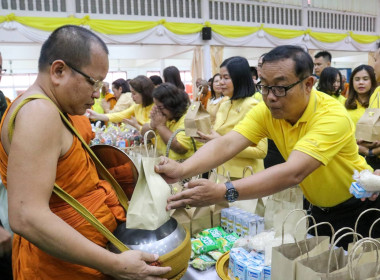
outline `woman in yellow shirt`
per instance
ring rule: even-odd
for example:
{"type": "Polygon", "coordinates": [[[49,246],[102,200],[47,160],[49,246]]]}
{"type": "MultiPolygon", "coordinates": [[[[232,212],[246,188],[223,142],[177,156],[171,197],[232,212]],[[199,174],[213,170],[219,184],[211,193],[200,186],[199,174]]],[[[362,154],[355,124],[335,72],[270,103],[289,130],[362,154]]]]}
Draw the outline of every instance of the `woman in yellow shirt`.
{"type": "Polygon", "coordinates": [[[370,98],[377,86],[374,70],[371,66],[367,65],[360,65],[354,69],[350,77],[348,95],[345,106],[349,114],[355,125],[360,118],[364,113],[366,108],[368,108],[370,98]]]}
{"type": "MultiPolygon", "coordinates": [[[[236,124],[256,105],[259,103],[253,96],[255,92],[255,87],[252,78],[248,62],[245,58],[236,56],[227,59],[220,65],[220,74],[221,76],[220,85],[224,96],[228,97],[228,100],[222,102],[217,113],[215,122],[212,133],[208,135],[198,132],[200,136],[199,141],[206,142],[226,134],[233,129],[236,124]]],[[[267,152],[267,140],[263,139],[256,147],[249,147],[224,164],[224,169],[229,172],[231,177],[236,179],[243,177],[243,171],[246,166],[251,166],[256,173],[264,169],[263,162],[267,152]]],[[[218,168],[218,173],[223,175],[223,168],[218,168]]]]}
{"type": "Polygon", "coordinates": [[[150,119],[150,112],[153,106],[153,100],[152,93],[154,88],[154,84],[148,77],[140,75],[133,79],[129,82],[131,93],[132,91],[132,98],[136,104],[123,111],[109,114],[99,114],[92,110],[87,110],[88,117],[91,119],[95,119],[103,121],[110,122],[118,123],[122,121],[134,127],[139,131],[144,123],[149,123],[150,119]]]}
{"type": "MultiPolygon", "coordinates": [[[[184,120],[188,105],[188,99],[181,89],[170,83],[163,83],[156,88],[153,92],[154,106],[151,112],[151,119],[149,125],[144,125],[142,132],[143,133],[150,129],[155,130],[157,137],[155,141],[158,153],[161,155],[166,155],[167,143],[177,129],[184,129],[184,120]]],[[[191,156],[195,152],[191,138],[185,135],[184,131],[183,131],[176,134],[173,139],[170,146],[169,156],[168,157],[175,160],[183,160],[191,156]]]]}
{"type": "Polygon", "coordinates": [[[207,106],[207,110],[210,114],[211,124],[214,125],[216,119],[216,115],[221,104],[223,100],[227,100],[229,98],[224,98],[220,84],[220,79],[221,81],[220,74],[218,73],[216,74],[215,74],[211,80],[211,97],[208,101],[207,106]]]}
{"type": "Polygon", "coordinates": [[[327,67],[322,71],[317,88],[317,90],[325,93],[331,96],[336,99],[343,105],[345,104],[346,98],[340,94],[343,88],[343,86],[342,75],[339,70],[333,67],[327,67]]]}

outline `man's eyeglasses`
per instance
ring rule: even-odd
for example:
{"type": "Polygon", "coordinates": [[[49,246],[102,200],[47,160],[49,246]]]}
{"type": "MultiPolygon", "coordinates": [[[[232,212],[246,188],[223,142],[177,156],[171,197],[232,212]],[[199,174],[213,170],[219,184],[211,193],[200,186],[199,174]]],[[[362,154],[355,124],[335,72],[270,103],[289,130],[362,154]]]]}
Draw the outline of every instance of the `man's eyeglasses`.
{"type": "Polygon", "coordinates": [[[64,63],[71,68],[73,70],[85,77],[88,82],[93,86],[93,89],[95,92],[100,90],[101,89],[103,85],[103,81],[99,80],[96,80],[88,75],[77,69],[70,64],[66,62],[64,63]]]}
{"type": "Polygon", "coordinates": [[[7,70],[8,69],[4,69],[0,68],[0,75],[5,74],[7,70]]]}
{"type": "Polygon", "coordinates": [[[306,77],[288,86],[269,86],[258,84],[256,85],[257,89],[261,92],[262,95],[268,95],[270,90],[276,97],[282,97],[286,96],[287,91],[289,90],[303,81],[309,77],[306,77]]]}

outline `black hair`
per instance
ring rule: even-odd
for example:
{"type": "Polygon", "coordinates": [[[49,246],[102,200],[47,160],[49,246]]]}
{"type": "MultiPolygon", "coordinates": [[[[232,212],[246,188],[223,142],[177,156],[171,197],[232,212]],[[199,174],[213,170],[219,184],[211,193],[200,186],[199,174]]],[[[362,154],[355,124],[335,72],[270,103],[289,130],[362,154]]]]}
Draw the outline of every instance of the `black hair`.
{"type": "Polygon", "coordinates": [[[125,80],[121,78],[116,80],[111,84],[116,88],[119,89],[121,86],[122,88],[122,92],[121,92],[122,94],[128,92],[130,92],[130,88],[128,82],[125,80]]]}
{"type": "Polygon", "coordinates": [[[340,71],[337,69],[333,67],[327,67],[322,71],[317,88],[317,90],[321,91],[327,94],[332,95],[339,96],[343,86],[342,76],[340,71]],[[339,75],[340,79],[340,84],[339,89],[335,91],[333,85],[336,80],[337,75],[339,75]]]}
{"type": "Polygon", "coordinates": [[[284,46],[279,46],[273,49],[269,52],[263,57],[263,64],[267,62],[273,62],[286,59],[292,59],[295,63],[294,71],[296,76],[300,79],[310,76],[313,74],[314,65],[313,61],[311,57],[302,47],[289,45],[282,45],[284,46]]]}
{"type": "Polygon", "coordinates": [[[227,59],[223,61],[219,68],[226,67],[228,71],[233,84],[234,89],[233,96],[229,99],[234,100],[252,96],[255,92],[255,86],[252,79],[250,68],[249,64],[246,58],[238,56],[234,56],[227,59]]]}
{"type": "Polygon", "coordinates": [[[258,73],[256,67],[252,66],[251,68],[250,66],[251,75],[252,77],[255,76],[257,80],[258,76],[258,73]]]}
{"type": "Polygon", "coordinates": [[[163,104],[164,108],[170,111],[173,116],[173,118],[177,121],[186,113],[188,105],[188,99],[185,92],[174,85],[170,83],[163,83],[154,89],[153,93],[153,97],[163,104]]]}
{"type": "Polygon", "coordinates": [[[324,60],[331,62],[332,60],[332,56],[330,52],[326,51],[320,51],[322,52],[318,52],[314,57],[315,58],[323,57],[324,60]]]}
{"type": "Polygon", "coordinates": [[[216,73],[211,79],[211,86],[210,84],[211,92],[211,99],[215,99],[216,98],[216,94],[214,89],[213,86],[214,81],[215,77],[219,76],[220,78],[220,73],[216,73]]]}
{"type": "Polygon", "coordinates": [[[351,74],[349,84],[348,96],[345,103],[345,107],[348,109],[357,109],[357,106],[356,101],[358,98],[358,94],[355,90],[353,84],[354,80],[354,76],[359,72],[363,70],[367,72],[369,76],[371,83],[371,87],[368,93],[368,100],[367,100],[361,105],[367,109],[369,105],[369,101],[370,97],[376,88],[377,86],[376,76],[374,70],[372,66],[366,65],[363,64],[355,68],[351,74]]]}
{"type": "Polygon", "coordinates": [[[154,85],[152,81],[147,77],[142,75],[140,75],[135,78],[129,81],[130,84],[134,90],[142,95],[142,107],[146,107],[152,104],[153,102],[153,98],[152,94],[154,89],[154,85]]]}
{"type": "Polygon", "coordinates": [[[165,83],[171,83],[183,90],[186,88],[181,80],[180,73],[177,67],[173,66],[167,66],[163,71],[163,76],[165,83]]]}
{"type": "Polygon", "coordinates": [[[50,64],[56,60],[61,59],[74,67],[79,69],[90,64],[91,62],[91,47],[95,44],[99,44],[108,56],[108,49],[105,43],[96,34],[85,28],[74,25],[65,25],[55,30],[47,39],[42,46],[38,63],[39,72],[45,70],[50,64]]]}
{"type": "Polygon", "coordinates": [[[155,86],[162,84],[163,82],[161,77],[157,75],[153,75],[149,77],[152,81],[155,86]]]}

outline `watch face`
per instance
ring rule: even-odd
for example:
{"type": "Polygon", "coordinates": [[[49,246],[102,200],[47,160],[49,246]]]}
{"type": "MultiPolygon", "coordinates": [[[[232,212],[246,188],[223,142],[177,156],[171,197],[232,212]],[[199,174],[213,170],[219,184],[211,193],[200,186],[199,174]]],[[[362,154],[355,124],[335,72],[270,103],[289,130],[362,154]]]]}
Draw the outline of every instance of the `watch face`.
{"type": "Polygon", "coordinates": [[[236,201],[236,200],[238,197],[238,193],[235,188],[231,188],[233,189],[228,189],[226,192],[225,198],[226,198],[228,202],[232,202],[236,201]]]}

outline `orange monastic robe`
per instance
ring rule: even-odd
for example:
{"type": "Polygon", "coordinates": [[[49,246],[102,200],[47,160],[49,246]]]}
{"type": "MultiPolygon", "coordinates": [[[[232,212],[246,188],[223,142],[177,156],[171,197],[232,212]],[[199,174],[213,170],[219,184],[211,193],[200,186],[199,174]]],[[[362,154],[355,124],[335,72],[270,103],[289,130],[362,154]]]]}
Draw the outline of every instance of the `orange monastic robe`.
{"type": "MultiPolygon", "coordinates": [[[[82,148],[82,144],[77,137],[73,136],[73,143],[70,149],[64,156],[60,158],[57,164],[56,183],[67,192],[79,201],[105,225],[111,232],[115,230],[118,221],[125,221],[125,216],[124,210],[119,203],[115,193],[110,185],[106,182],[99,179],[94,163],[87,152],[82,148]]],[[[46,253],[35,246],[30,242],[19,235],[15,234],[13,239],[12,254],[13,275],[16,280],[52,279],[69,280],[108,279],[107,276],[94,269],[70,263],[54,257],[46,253]]],[[[61,218],[83,235],[93,242],[100,246],[105,247],[107,243],[107,239],[78,214],[71,206],[64,202],[53,193],[49,202],[51,211],[61,218]]],[[[6,187],[7,185],[7,171],[8,157],[0,141],[0,174],[6,187]]]]}

